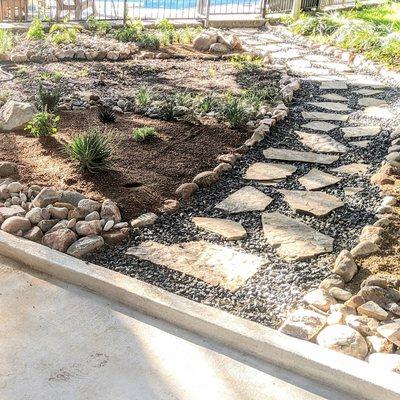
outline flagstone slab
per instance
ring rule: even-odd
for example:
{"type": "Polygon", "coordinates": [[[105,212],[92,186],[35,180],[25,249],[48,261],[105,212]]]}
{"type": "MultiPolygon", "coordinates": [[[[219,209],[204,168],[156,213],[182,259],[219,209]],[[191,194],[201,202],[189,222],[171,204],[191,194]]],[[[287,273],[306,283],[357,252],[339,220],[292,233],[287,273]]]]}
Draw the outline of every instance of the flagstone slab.
{"type": "Polygon", "coordinates": [[[349,72],[353,71],[352,68],[347,65],[342,63],[331,62],[327,61],[329,62],[316,62],[317,65],[339,72],[349,72]]]}
{"type": "Polygon", "coordinates": [[[325,132],[328,132],[337,128],[338,128],[338,125],[322,121],[313,121],[306,124],[302,125],[303,128],[309,128],[307,129],[317,130],[325,132]]]}
{"type": "Polygon", "coordinates": [[[388,106],[388,103],[384,100],[378,99],[371,97],[363,97],[358,100],[358,104],[361,106],[369,107],[370,106],[388,106]]]}
{"type": "Polygon", "coordinates": [[[192,220],[196,227],[203,229],[209,232],[217,234],[223,237],[228,240],[239,240],[243,239],[247,237],[247,232],[240,223],[231,220],[219,218],[201,217],[193,217],[192,220]]]}
{"type": "Polygon", "coordinates": [[[263,155],[268,159],[272,159],[286,161],[296,161],[309,163],[326,164],[331,164],[337,161],[339,158],[338,156],[322,154],[312,152],[300,151],[286,149],[272,148],[272,147],[263,151],[263,155]]]}
{"type": "Polygon", "coordinates": [[[263,234],[268,243],[275,248],[279,256],[288,261],[297,261],[311,258],[315,256],[333,251],[333,243],[334,239],[317,231],[304,223],[284,215],[278,212],[269,213],[265,212],[262,215],[263,234]]]}
{"type": "Polygon", "coordinates": [[[324,216],[336,209],[344,206],[344,203],[337,197],[321,191],[312,191],[290,190],[278,190],[284,196],[285,200],[294,211],[301,212],[314,215],[318,217],[324,216]]]}
{"type": "Polygon", "coordinates": [[[327,56],[314,54],[309,54],[311,55],[305,55],[307,56],[303,57],[309,61],[316,62],[322,62],[329,61],[329,58],[327,56]]]}
{"type": "Polygon", "coordinates": [[[273,201],[273,199],[254,187],[249,186],[245,186],[230,195],[225,199],[217,204],[215,207],[216,208],[231,214],[244,212],[255,211],[264,211],[269,204],[273,201]]]}
{"type": "Polygon", "coordinates": [[[394,116],[388,107],[382,106],[370,106],[365,108],[364,113],[366,116],[379,119],[392,119],[394,116]]]}
{"type": "Polygon", "coordinates": [[[349,115],[341,114],[330,113],[320,112],[311,112],[303,111],[302,114],[303,118],[306,119],[318,120],[327,121],[347,121],[349,117],[349,115]]]}
{"type": "Polygon", "coordinates": [[[356,174],[363,174],[367,172],[370,166],[369,164],[357,163],[352,163],[350,164],[345,165],[335,168],[333,168],[332,171],[340,173],[353,175],[356,174]]]}
{"type": "Polygon", "coordinates": [[[348,99],[346,97],[339,95],[335,93],[329,93],[327,94],[322,95],[318,96],[321,97],[327,100],[334,101],[348,101],[348,99]]]}
{"type": "Polygon", "coordinates": [[[353,196],[360,192],[364,190],[363,188],[353,187],[344,187],[344,194],[347,196],[353,196]]]}
{"type": "Polygon", "coordinates": [[[244,179],[249,180],[259,181],[266,182],[272,181],[272,183],[277,183],[274,182],[285,178],[293,174],[297,169],[295,166],[287,164],[282,164],[268,163],[258,162],[249,166],[244,176],[244,179]]]}
{"type": "Polygon", "coordinates": [[[380,89],[385,87],[387,86],[383,83],[375,79],[368,75],[356,74],[345,74],[345,77],[346,75],[348,81],[351,85],[361,87],[361,88],[366,87],[369,89],[380,89]]]}
{"type": "Polygon", "coordinates": [[[374,136],[378,135],[381,131],[381,127],[377,125],[372,125],[374,126],[369,125],[371,126],[353,126],[341,128],[345,138],[367,137],[374,136]]]}
{"type": "Polygon", "coordinates": [[[379,94],[384,92],[383,90],[371,89],[358,89],[360,90],[356,90],[355,93],[360,94],[366,96],[370,96],[375,94],[379,94]]]}
{"type": "Polygon", "coordinates": [[[337,141],[327,134],[321,134],[309,133],[298,131],[294,132],[299,136],[300,140],[304,145],[317,152],[324,153],[344,153],[348,152],[349,148],[337,141]]]}
{"type": "Polygon", "coordinates": [[[127,255],[178,271],[202,280],[207,283],[215,286],[219,285],[231,291],[235,291],[243,285],[266,261],[257,256],[230,248],[204,241],[197,241],[167,245],[151,241],[146,241],[134,247],[130,247],[126,253],[127,255]]]}
{"type": "Polygon", "coordinates": [[[297,49],[290,49],[286,50],[270,53],[271,57],[274,59],[293,59],[301,57],[301,56],[303,52],[297,49]]]}
{"type": "Polygon", "coordinates": [[[331,186],[341,181],[343,179],[324,172],[316,168],[312,168],[308,173],[300,178],[299,179],[300,184],[308,190],[316,190],[321,189],[325,187],[331,186]]]}
{"type": "Polygon", "coordinates": [[[325,90],[347,90],[348,88],[347,84],[343,81],[331,80],[333,81],[326,81],[321,83],[320,89],[325,90]]]}
{"type": "Polygon", "coordinates": [[[360,141],[353,141],[348,143],[352,146],[355,146],[360,148],[364,148],[368,147],[371,142],[372,141],[367,140],[364,140],[360,141]]]}
{"type": "Polygon", "coordinates": [[[334,102],[330,102],[326,101],[328,102],[311,102],[307,103],[317,107],[322,108],[333,111],[350,111],[349,107],[346,105],[342,103],[334,102]]]}

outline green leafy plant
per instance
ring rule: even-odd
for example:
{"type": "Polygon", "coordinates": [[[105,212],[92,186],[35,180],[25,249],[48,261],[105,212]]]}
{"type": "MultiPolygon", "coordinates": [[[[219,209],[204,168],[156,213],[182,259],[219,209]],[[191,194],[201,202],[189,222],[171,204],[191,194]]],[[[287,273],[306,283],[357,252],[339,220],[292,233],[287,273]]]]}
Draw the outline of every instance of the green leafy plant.
{"type": "Polygon", "coordinates": [[[15,36],[11,31],[3,29],[0,29],[0,54],[4,53],[12,49],[15,45],[16,41],[15,36]]]}
{"type": "Polygon", "coordinates": [[[77,30],[74,26],[73,28],[69,27],[64,24],[53,24],[50,29],[49,34],[49,39],[52,43],[57,44],[68,44],[75,43],[77,38],[77,30]]]}
{"type": "Polygon", "coordinates": [[[24,130],[28,131],[33,137],[40,137],[51,136],[57,133],[58,129],[58,125],[60,117],[46,111],[38,112],[27,125],[24,130]]]}
{"type": "Polygon", "coordinates": [[[110,124],[115,122],[116,120],[116,115],[114,111],[109,107],[103,107],[98,110],[98,117],[100,121],[104,124],[110,124]]]}
{"type": "Polygon", "coordinates": [[[136,129],[131,133],[135,141],[143,141],[152,138],[157,137],[158,135],[157,131],[152,127],[141,127],[136,129]]]}
{"type": "Polygon", "coordinates": [[[249,54],[238,54],[233,56],[232,56],[230,60],[232,66],[239,71],[250,72],[260,69],[263,65],[263,60],[262,58],[257,56],[253,56],[249,54]]]}
{"type": "Polygon", "coordinates": [[[112,152],[110,143],[108,137],[104,134],[96,130],[92,130],[84,134],[76,136],[66,147],[66,151],[71,159],[78,164],[80,170],[84,172],[89,172],[93,173],[109,169],[111,165],[110,159],[112,152]]]}
{"type": "Polygon", "coordinates": [[[151,32],[142,32],[139,36],[135,42],[141,48],[152,50],[157,50],[159,49],[161,45],[161,41],[159,36],[155,33],[151,32]]]}
{"type": "Polygon", "coordinates": [[[135,109],[137,113],[141,114],[145,113],[151,104],[153,97],[153,95],[152,90],[145,86],[141,86],[138,90],[135,97],[135,109]]]}
{"type": "Polygon", "coordinates": [[[256,110],[263,104],[266,103],[271,104],[275,103],[279,93],[279,89],[275,86],[271,85],[272,86],[267,86],[261,87],[257,86],[253,86],[247,89],[242,92],[241,97],[243,101],[251,106],[256,110]]]}
{"type": "Polygon", "coordinates": [[[43,111],[48,111],[52,113],[56,111],[61,98],[61,89],[59,86],[52,88],[47,89],[40,85],[38,92],[37,99],[39,109],[43,111]]]}
{"type": "Polygon", "coordinates": [[[218,110],[219,106],[220,106],[219,101],[215,94],[212,93],[208,94],[200,99],[199,109],[200,107],[201,112],[205,113],[209,113],[218,110]]]}
{"type": "Polygon", "coordinates": [[[40,40],[45,38],[45,32],[43,24],[41,20],[37,18],[35,18],[32,22],[27,33],[27,37],[30,39],[36,40],[40,40]]]}
{"type": "Polygon", "coordinates": [[[220,107],[219,113],[221,118],[227,121],[233,129],[239,129],[246,125],[249,121],[251,116],[247,106],[243,99],[232,94],[228,93],[225,98],[220,107]]]}
{"type": "Polygon", "coordinates": [[[156,22],[156,28],[162,31],[172,31],[176,30],[175,26],[174,25],[169,19],[165,18],[156,22]]]}
{"type": "Polygon", "coordinates": [[[107,21],[103,20],[99,20],[92,16],[90,16],[87,20],[88,29],[93,32],[98,34],[101,36],[103,36],[110,32],[112,28],[111,24],[107,21]]]}
{"type": "Polygon", "coordinates": [[[124,42],[138,41],[141,36],[141,34],[144,30],[144,26],[142,21],[138,19],[135,20],[128,23],[128,24],[121,28],[115,31],[114,37],[119,41],[124,42]]]}
{"type": "Polygon", "coordinates": [[[0,93],[0,103],[4,103],[8,100],[10,96],[10,92],[7,90],[2,90],[0,93]]]}

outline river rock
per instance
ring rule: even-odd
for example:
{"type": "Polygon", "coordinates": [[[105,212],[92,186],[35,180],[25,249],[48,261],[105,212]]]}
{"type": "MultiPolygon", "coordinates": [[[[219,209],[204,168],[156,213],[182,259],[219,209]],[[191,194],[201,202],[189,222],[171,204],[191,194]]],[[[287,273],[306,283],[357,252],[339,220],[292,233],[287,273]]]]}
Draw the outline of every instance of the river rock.
{"type": "Polygon", "coordinates": [[[194,177],[193,182],[194,183],[198,185],[198,187],[209,187],[211,186],[218,181],[218,176],[215,172],[211,171],[205,171],[200,173],[194,177]]]}
{"type": "Polygon", "coordinates": [[[0,178],[6,178],[15,175],[17,172],[17,164],[10,162],[9,162],[4,161],[0,162],[0,178]]]}
{"type": "Polygon", "coordinates": [[[27,218],[19,216],[12,216],[4,221],[1,226],[1,229],[6,232],[13,234],[15,234],[19,231],[25,232],[29,230],[31,227],[31,222],[27,218]]]}
{"type": "Polygon", "coordinates": [[[38,207],[42,208],[54,203],[57,201],[61,200],[61,193],[57,191],[53,188],[49,188],[47,187],[42,189],[32,201],[32,206],[34,207],[38,207]]]}
{"type": "Polygon", "coordinates": [[[153,225],[159,217],[155,214],[150,212],[151,213],[146,213],[141,215],[137,218],[132,220],[130,223],[133,228],[139,228],[153,225]]]}
{"type": "Polygon", "coordinates": [[[42,241],[43,244],[55,250],[62,252],[66,252],[69,247],[77,240],[77,235],[71,230],[67,228],[62,228],[50,233],[46,233],[43,238],[42,241]]]}
{"type": "Polygon", "coordinates": [[[102,231],[102,226],[100,220],[95,220],[91,221],[78,221],[75,226],[76,233],[80,236],[86,236],[99,235],[102,231]]]}
{"type": "Polygon", "coordinates": [[[86,215],[94,211],[95,211],[99,212],[102,207],[102,204],[97,201],[85,198],[85,199],[80,200],[78,203],[78,208],[86,212],[86,215]]]}
{"type": "Polygon", "coordinates": [[[43,233],[39,227],[35,226],[34,226],[23,235],[23,237],[29,240],[39,243],[41,243],[43,237],[43,233]]]}
{"type": "Polygon", "coordinates": [[[177,188],[175,192],[178,197],[179,198],[183,200],[188,200],[199,188],[197,184],[192,182],[190,183],[186,183],[182,184],[177,188]]]}
{"type": "Polygon", "coordinates": [[[358,270],[357,266],[351,253],[347,250],[342,250],[339,254],[335,261],[334,268],[333,266],[332,272],[342,277],[345,282],[349,282],[354,276],[358,270]]]}
{"type": "Polygon", "coordinates": [[[109,199],[107,199],[102,203],[101,208],[100,214],[101,218],[107,220],[105,221],[112,220],[116,223],[122,222],[121,221],[121,214],[119,209],[116,203],[109,199]]]}
{"type": "Polygon", "coordinates": [[[303,299],[306,303],[315,307],[325,312],[329,311],[331,305],[336,304],[336,300],[329,294],[329,292],[322,289],[316,289],[306,294],[303,299]]]}
{"type": "Polygon", "coordinates": [[[91,236],[87,236],[79,239],[70,246],[67,250],[67,254],[75,257],[80,258],[88,254],[101,248],[104,244],[104,239],[100,236],[93,235],[91,236]]]}
{"type": "Polygon", "coordinates": [[[346,324],[356,330],[364,336],[368,336],[376,334],[379,323],[377,320],[364,316],[354,315],[350,315],[346,317],[346,324]]]}
{"type": "Polygon", "coordinates": [[[306,340],[310,340],[314,338],[318,333],[326,324],[326,317],[314,311],[309,310],[305,309],[300,309],[291,313],[279,329],[279,331],[288,335],[296,337],[300,339],[306,340]]]}

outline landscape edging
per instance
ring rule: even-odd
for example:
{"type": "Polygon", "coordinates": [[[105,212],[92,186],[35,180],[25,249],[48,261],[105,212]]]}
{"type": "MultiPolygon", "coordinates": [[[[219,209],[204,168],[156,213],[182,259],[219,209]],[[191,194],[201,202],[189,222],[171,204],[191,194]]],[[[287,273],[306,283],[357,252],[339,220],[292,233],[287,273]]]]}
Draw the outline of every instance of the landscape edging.
{"type": "Polygon", "coordinates": [[[254,356],[334,388],[368,400],[383,398],[387,400],[397,400],[400,395],[400,382],[395,373],[374,370],[367,363],[295,338],[290,337],[257,323],[243,319],[225,312],[187,299],[146,283],[99,266],[82,261],[44,246],[0,231],[0,254],[20,262],[36,270],[50,275],[65,282],[86,288],[102,296],[115,300],[141,312],[222,343],[237,350],[254,356]]]}

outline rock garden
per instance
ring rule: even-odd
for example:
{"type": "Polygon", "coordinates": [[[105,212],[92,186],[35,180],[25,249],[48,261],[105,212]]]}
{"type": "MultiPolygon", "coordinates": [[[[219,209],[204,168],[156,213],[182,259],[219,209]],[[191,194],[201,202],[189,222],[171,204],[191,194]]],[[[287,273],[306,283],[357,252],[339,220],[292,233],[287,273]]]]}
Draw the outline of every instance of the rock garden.
{"type": "Polygon", "coordinates": [[[165,21],[156,28],[139,28],[136,20],[118,31],[94,24],[77,33],[95,52],[104,51],[96,45],[102,42],[110,43],[107,52],[125,52],[125,56],[90,58],[78,39],[63,46],[72,52],[64,59],[59,57],[50,36],[64,29],[43,32],[45,39],[22,38],[43,49],[41,59],[32,59],[30,54],[21,55],[21,47],[8,48],[2,68],[0,168],[1,229],[142,280],[188,298],[276,328],[282,332],[367,361],[379,368],[400,371],[399,179],[400,171],[399,87],[389,78],[353,63],[356,55],[330,46],[322,47],[280,28],[222,31],[172,28],[165,21]],[[160,43],[153,48],[146,36],[157,37],[160,43]]]}

